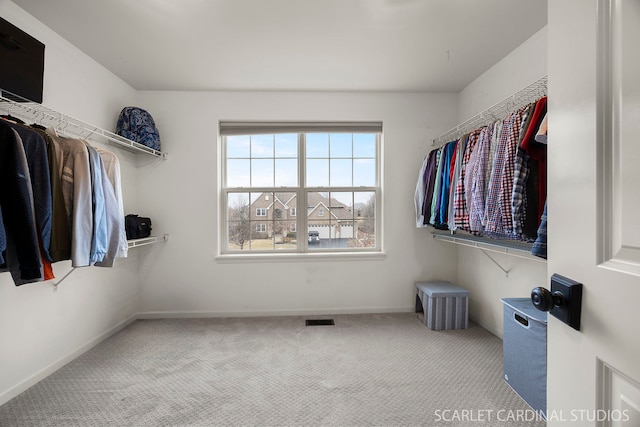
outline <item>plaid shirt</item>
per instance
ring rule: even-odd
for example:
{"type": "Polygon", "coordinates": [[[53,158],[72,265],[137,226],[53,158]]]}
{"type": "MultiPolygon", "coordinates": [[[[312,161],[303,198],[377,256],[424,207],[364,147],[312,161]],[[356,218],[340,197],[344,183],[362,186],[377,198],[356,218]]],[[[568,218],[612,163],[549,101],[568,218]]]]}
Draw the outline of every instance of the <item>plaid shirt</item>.
{"type": "Polygon", "coordinates": [[[524,150],[518,147],[516,156],[514,174],[515,177],[512,192],[511,202],[512,222],[512,229],[513,237],[520,239],[522,237],[524,225],[526,217],[526,210],[528,202],[526,190],[526,186],[530,171],[529,162],[529,157],[524,150]]]}
{"type": "MultiPolygon", "coordinates": [[[[495,158],[497,148],[499,144],[500,138],[502,134],[503,122],[505,120],[498,120],[495,124],[492,136],[489,153],[488,162],[488,166],[486,170],[485,182],[487,187],[489,186],[490,178],[493,171],[493,166],[495,158]]],[[[488,188],[485,188],[485,191],[488,191],[488,188]]]]}
{"type": "MultiPolygon", "coordinates": [[[[519,115],[518,112],[509,114],[503,121],[502,130],[498,143],[495,149],[495,157],[493,161],[491,176],[489,182],[487,198],[485,204],[485,234],[496,237],[504,237],[503,206],[503,185],[505,181],[505,171],[509,174],[508,168],[511,170],[512,177],[514,165],[507,166],[509,140],[512,138],[514,123],[519,115]]],[[[509,214],[509,222],[512,216],[509,214]]]]}
{"type": "MultiPolygon", "coordinates": [[[[522,126],[523,117],[529,107],[522,107],[515,115],[512,126],[508,136],[505,157],[505,166],[502,181],[502,189],[500,197],[500,206],[503,227],[502,232],[511,238],[517,238],[514,228],[513,217],[512,200],[514,189],[516,173],[515,173],[517,156],[522,126]]],[[[521,191],[524,192],[524,186],[521,191]]]]}
{"type": "Polygon", "coordinates": [[[532,114],[535,104],[529,104],[522,113],[522,121],[517,144],[514,173],[514,181],[511,199],[512,225],[512,233],[514,238],[520,239],[522,238],[524,226],[526,218],[526,212],[528,201],[526,190],[528,177],[530,173],[529,156],[520,146],[522,139],[530,124],[532,114]]]}
{"type": "Polygon", "coordinates": [[[511,123],[503,129],[503,136],[500,140],[506,139],[502,156],[503,164],[501,170],[501,174],[497,177],[500,181],[498,184],[497,206],[493,216],[494,220],[490,231],[498,237],[514,238],[513,221],[513,213],[511,207],[511,202],[515,177],[516,157],[518,150],[518,142],[520,139],[520,131],[522,127],[522,117],[528,106],[511,115],[511,123]]]}
{"type": "Polygon", "coordinates": [[[494,123],[482,129],[477,145],[470,160],[471,168],[467,173],[468,183],[465,183],[467,191],[467,201],[470,201],[469,208],[469,231],[475,234],[481,234],[483,230],[483,225],[482,221],[485,209],[485,202],[487,186],[487,170],[490,169],[488,164],[492,138],[496,124],[494,123]]]}
{"type": "Polygon", "coordinates": [[[469,230],[469,216],[468,203],[466,195],[465,187],[467,171],[469,167],[471,157],[481,131],[480,129],[472,131],[469,135],[462,162],[459,176],[455,186],[453,209],[454,225],[456,228],[460,228],[467,231],[469,230]]]}

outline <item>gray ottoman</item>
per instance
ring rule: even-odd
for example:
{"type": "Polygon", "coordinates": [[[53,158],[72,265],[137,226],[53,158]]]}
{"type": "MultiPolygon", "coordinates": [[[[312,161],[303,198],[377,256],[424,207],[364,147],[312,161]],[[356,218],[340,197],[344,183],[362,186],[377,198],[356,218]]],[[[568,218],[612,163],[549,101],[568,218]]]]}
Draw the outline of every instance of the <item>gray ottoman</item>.
{"type": "Polygon", "coordinates": [[[417,293],[416,298],[416,308],[415,312],[424,314],[422,318],[424,324],[431,330],[466,329],[468,326],[468,301],[470,293],[469,291],[445,281],[432,281],[430,282],[416,282],[417,293]]]}

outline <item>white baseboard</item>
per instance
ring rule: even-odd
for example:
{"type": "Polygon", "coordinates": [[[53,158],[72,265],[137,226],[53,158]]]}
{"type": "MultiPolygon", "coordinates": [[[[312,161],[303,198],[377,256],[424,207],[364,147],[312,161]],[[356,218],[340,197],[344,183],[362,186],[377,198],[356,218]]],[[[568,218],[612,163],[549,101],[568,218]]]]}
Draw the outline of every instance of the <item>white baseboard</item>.
{"type": "Polygon", "coordinates": [[[137,315],[133,314],[113,327],[87,342],[83,345],[77,348],[65,356],[47,366],[9,389],[0,393],[0,406],[6,403],[18,395],[53,373],[65,365],[78,357],[98,344],[124,328],[137,319],[137,315]]]}
{"type": "Polygon", "coordinates": [[[337,309],[333,308],[321,309],[278,310],[224,311],[157,311],[141,312],[137,313],[137,319],[168,319],[191,318],[254,317],[293,316],[304,316],[352,314],[398,313],[410,312],[414,312],[415,307],[394,307],[374,308],[368,307],[366,308],[345,308],[337,309]]]}

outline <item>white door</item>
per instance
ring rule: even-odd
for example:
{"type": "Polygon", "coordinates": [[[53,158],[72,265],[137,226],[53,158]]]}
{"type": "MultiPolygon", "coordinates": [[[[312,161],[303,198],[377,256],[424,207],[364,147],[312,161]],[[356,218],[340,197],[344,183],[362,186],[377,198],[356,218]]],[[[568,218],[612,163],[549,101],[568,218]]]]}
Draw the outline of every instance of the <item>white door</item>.
{"type": "Polygon", "coordinates": [[[549,69],[549,177],[548,216],[549,249],[548,274],[559,273],[583,284],[581,330],[577,331],[549,315],[548,332],[548,425],[623,426],[640,426],[640,0],[549,0],[549,69]]]}

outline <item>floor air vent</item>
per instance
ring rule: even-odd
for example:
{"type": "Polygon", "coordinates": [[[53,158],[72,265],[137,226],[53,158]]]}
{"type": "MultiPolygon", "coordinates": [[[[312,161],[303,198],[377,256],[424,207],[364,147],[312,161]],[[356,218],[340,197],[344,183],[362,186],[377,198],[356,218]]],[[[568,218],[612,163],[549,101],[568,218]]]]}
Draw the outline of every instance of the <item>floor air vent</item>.
{"type": "Polygon", "coordinates": [[[308,326],[331,326],[335,325],[334,319],[307,319],[305,322],[307,327],[308,326]]]}

